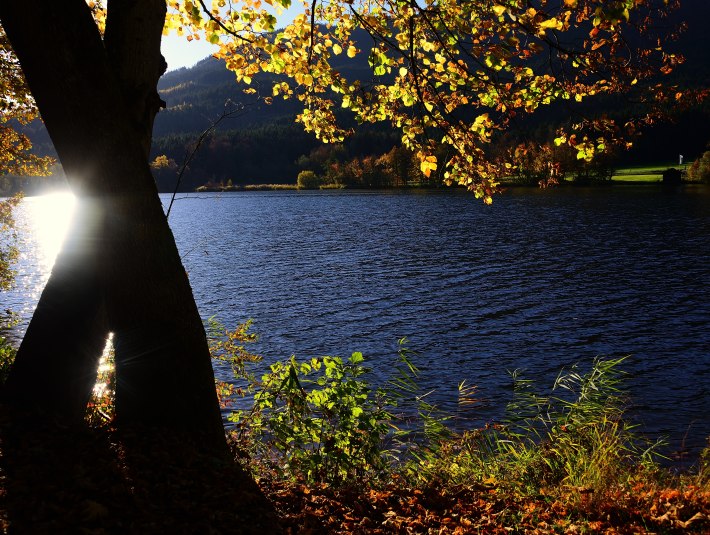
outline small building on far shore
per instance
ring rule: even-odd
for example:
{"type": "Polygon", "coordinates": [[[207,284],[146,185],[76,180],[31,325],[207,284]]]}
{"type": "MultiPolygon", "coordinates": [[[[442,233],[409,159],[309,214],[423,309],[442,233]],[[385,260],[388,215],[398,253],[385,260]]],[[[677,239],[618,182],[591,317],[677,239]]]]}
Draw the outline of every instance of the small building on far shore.
{"type": "Polygon", "coordinates": [[[668,168],[663,172],[662,177],[662,185],[678,185],[682,184],[683,173],[679,170],[675,168],[668,168]]]}

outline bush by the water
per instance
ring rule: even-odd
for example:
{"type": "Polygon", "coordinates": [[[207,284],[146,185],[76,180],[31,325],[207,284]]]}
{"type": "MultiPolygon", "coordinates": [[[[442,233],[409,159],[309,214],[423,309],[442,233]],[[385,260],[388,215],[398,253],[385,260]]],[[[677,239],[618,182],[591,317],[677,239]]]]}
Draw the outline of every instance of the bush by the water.
{"type": "Polygon", "coordinates": [[[691,180],[706,183],[710,183],[710,151],[706,151],[702,156],[694,161],[687,170],[688,176],[691,180]]]}
{"type": "Polygon", "coordinates": [[[317,175],[312,171],[308,170],[304,170],[299,173],[297,179],[297,183],[298,189],[317,189],[321,186],[321,181],[317,175]]]}

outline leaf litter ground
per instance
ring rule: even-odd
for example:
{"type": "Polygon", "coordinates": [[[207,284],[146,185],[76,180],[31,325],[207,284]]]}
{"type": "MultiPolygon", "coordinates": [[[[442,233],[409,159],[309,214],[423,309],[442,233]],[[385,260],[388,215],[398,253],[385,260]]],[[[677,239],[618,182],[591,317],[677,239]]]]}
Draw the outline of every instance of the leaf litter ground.
{"type": "Polygon", "coordinates": [[[571,507],[544,493],[536,497],[521,497],[493,486],[460,485],[456,487],[411,488],[395,475],[389,482],[336,487],[323,484],[304,484],[264,477],[255,485],[235,463],[216,461],[183,441],[150,433],[128,435],[109,430],[71,430],[53,425],[34,425],[30,430],[14,424],[3,410],[0,420],[0,525],[6,533],[54,534],[59,533],[107,534],[112,533],[242,533],[332,534],[348,533],[375,534],[454,533],[710,533],[710,494],[705,490],[689,486],[679,489],[640,484],[631,491],[620,491],[595,501],[593,506],[583,503],[571,507]]]}

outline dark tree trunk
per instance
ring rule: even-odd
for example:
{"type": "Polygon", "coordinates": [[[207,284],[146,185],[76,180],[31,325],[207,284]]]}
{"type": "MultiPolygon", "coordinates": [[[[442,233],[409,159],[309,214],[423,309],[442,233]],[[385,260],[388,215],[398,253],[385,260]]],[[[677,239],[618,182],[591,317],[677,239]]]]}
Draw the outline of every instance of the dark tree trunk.
{"type": "Polygon", "coordinates": [[[147,163],[146,138],[157,106],[155,84],[164,65],[158,48],[166,3],[160,0],[114,0],[110,2],[105,47],[84,0],[39,0],[30,7],[20,1],[0,1],[0,20],[14,48],[72,188],[80,200],[90,198],[92,220],[81,224],[83,231],[69,239],[72,247],[60,255],[23,343],[7,387],[7,397],[22,404],[39,392],[53,412],[75,419],[87,395],[88,376],[95,375],[101,340],[109,329],[115,333],[117,369],[116,411],[121,425],[148,424],[189,432],[215,449],[224,449],[224,436],[215,390],[210,357],[201,320],[147,163]],[[141,50],[126,53],[125,43],[145,38],[141,50]],[[142,66],[128,69],[127,59],[142,66]],[[58,399],[46,397],[47,390],[58,399]]]}
{"type": "Polygon", "coordinates": [[[78,208],[69,237],[57,259],[50,278],[44,290],[19,350],[5,387],[4,396],[29,409],[38,409],[68,423],[82,422],[96,377],[98,360],[106,340],[107,327],[103,311],[103,290],[100,278],[100,253],[96,241],[100,210],[92,210],[92,203],[85,199],[78,208]]]}
{"type": "Polygon", "coordinates": [[[118,78],[125,102],[129,103],[130,121],[148,159],[150,151],[154,118],[160,108],[166,106],[157,93],[157,82],[168,66],[159,50],[166,13],[166,4],[164,0],[109,0],[104,42],[111,68],[118,78]]]}

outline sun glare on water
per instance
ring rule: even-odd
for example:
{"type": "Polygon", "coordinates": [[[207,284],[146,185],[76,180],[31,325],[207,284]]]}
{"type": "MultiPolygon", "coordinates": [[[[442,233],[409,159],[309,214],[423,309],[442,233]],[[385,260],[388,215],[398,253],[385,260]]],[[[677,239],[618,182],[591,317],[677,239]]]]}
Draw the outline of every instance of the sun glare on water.
{"type": "Polygon", "coordinates": [[[36,253],[38,258],[45,268],[51,268],[64,241],[76,207],[76,198],[70,193],[53,193],[27,199],[27,205],[29,220],[32,227],[37,249],[36,253]]]}

